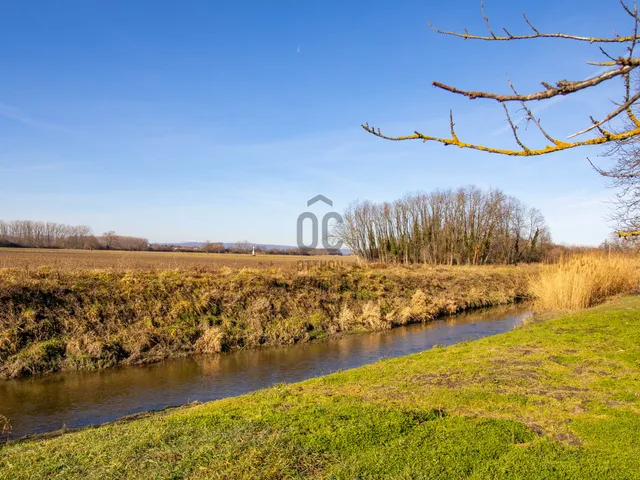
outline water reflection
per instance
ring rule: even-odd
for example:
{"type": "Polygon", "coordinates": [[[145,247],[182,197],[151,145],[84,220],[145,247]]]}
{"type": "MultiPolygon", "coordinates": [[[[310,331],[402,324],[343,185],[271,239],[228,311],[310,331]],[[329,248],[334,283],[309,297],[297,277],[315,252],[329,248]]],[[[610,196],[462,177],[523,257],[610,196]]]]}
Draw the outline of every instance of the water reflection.
{"type": "Polygon", "coordinates": [[[508,331],[530,313],[528,304],[490,309],[451,317],[426,324],[417,324],[382,332],[346,336],[342,338],[286,347],[241,351],[218,356],[175,359],[144,367],[122,368],[90,373],[72,372],[40,378],[0,381],[0,414],[10,419],[13,437],[59,429],[65,425],[70,428],[110,421],[129,414],[197,401],[205,401],[234,396],[282,382],[289,383],[371,363],[380,359],[405,355],[429,349],[437,344],[448,345],[508,331]]]}

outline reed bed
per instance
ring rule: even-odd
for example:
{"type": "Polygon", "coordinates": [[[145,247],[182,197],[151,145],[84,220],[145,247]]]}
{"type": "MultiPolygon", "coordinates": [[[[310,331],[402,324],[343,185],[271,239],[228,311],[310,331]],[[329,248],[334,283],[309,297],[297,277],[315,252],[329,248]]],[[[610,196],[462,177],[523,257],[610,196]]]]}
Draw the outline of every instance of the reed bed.
{"type": "Polygon", "coordinates": [[[640,281],[640,257],[634,255],[589,253],[570,257],[562,260],[556,264],[544,266],[540,271],[539,275],[532,280],[530,288],[532,296],[536,298],[536,305],[539,310],[579,310],[596,305],[615,295],[637,292],[640,281]]]}

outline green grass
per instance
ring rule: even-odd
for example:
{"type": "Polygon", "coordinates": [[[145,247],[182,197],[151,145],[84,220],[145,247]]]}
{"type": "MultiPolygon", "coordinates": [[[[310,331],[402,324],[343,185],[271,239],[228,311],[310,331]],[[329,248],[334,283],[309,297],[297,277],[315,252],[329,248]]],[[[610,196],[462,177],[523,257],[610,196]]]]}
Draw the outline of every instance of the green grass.
{"type": "Polygon", "coordinates": [[[627,297],[586,311],[554,319],[532,322],[507,334],[394,359],[292,385],[281,385],[242,397],[186,407],[134,420],[64,434],[58,437],[10,443],[0,449],[0,478],[332,478],[515,478],[519,479],[640,478],[640,297],[627,297]]]}

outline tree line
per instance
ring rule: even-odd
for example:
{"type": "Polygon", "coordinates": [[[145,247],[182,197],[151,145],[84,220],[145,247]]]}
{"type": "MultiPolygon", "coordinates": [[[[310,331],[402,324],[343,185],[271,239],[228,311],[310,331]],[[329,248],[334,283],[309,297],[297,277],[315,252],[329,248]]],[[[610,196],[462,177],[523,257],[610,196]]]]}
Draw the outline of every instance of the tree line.
{"type": "Polygon", "coordinates": [[[147,250],[149,241],[145,238],[118,235],[113,231],[106,232],[100,236],[94,235],[91,227],[84,225],[68,225],[52,222],[48,222],[25,220],[8,221],[0,220],[0,246],[9,247],[34,248],[55,248],[101,250],[147,250]]]}
{"type": "Polygon", "coordinates": [[[295,255],[300,256],[323,255],[343,255],[339,250],[334,250],[292,247],[290,248],[268,248],[259,244],[253,244],[245,240],[237,242],[234,246],[226,246],[220,242],[205,242],[198,250],[208,253],[250,253],[254,252],[261,255],[295,255]]]}
{"type": "Polygon", "coordinates": [[[354,253],[367,261],[388,263],[461,264],[471,265],[490,264],[509,264],[540,261],[550,243],[550,234],[543,216],[537,209],[528,207],[517,199],[495,189],[485,191],[473,186],[456,189],[440,190],[429,193],[412,194],[393,202],[376,203],[368,201],[359,201],[352,204],[343,215],[343,223],[336,227],[335,233],[354,253]]]}

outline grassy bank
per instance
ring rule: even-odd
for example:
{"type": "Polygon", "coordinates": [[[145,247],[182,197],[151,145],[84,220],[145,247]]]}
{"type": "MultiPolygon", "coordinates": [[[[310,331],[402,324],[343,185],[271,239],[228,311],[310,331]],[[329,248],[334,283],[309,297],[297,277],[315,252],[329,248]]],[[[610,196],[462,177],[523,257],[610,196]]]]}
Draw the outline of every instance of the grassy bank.
{"type": "Polygon", "coordinates": [[[506,334],[390,360],[297,384],[279,386],[250,395],[148,416],[142,419],[64,434],[56,438],[19,442],[0,447],[0,478],[399,478],[610,478],[614,479],[639,478],[640,460],[640,297],[629,297],[579,313],[541,322],[534,322],[506,334]]]}
{"type": "Polygon", "coordinates": [[[42,268],[34,270],[18,269],[0,269],[0,376],[11,377],[47,373],[65,369],[93,369],[110,367],[120,363],[135,364],[156,361],[167,357],[194,353],[213,354],[233,349],[288,344],[346,332],[385,329],[412,322],[427,321],[439,315],[477,307],[508,303],[526,295],[528,276],[536,267],[459,267],[371,268],[343,266],[334,270],[324,269],[301,272],[290,269],[219,269],[215,271],[180,270],[146,271],[68,269],[42,268]]]}

